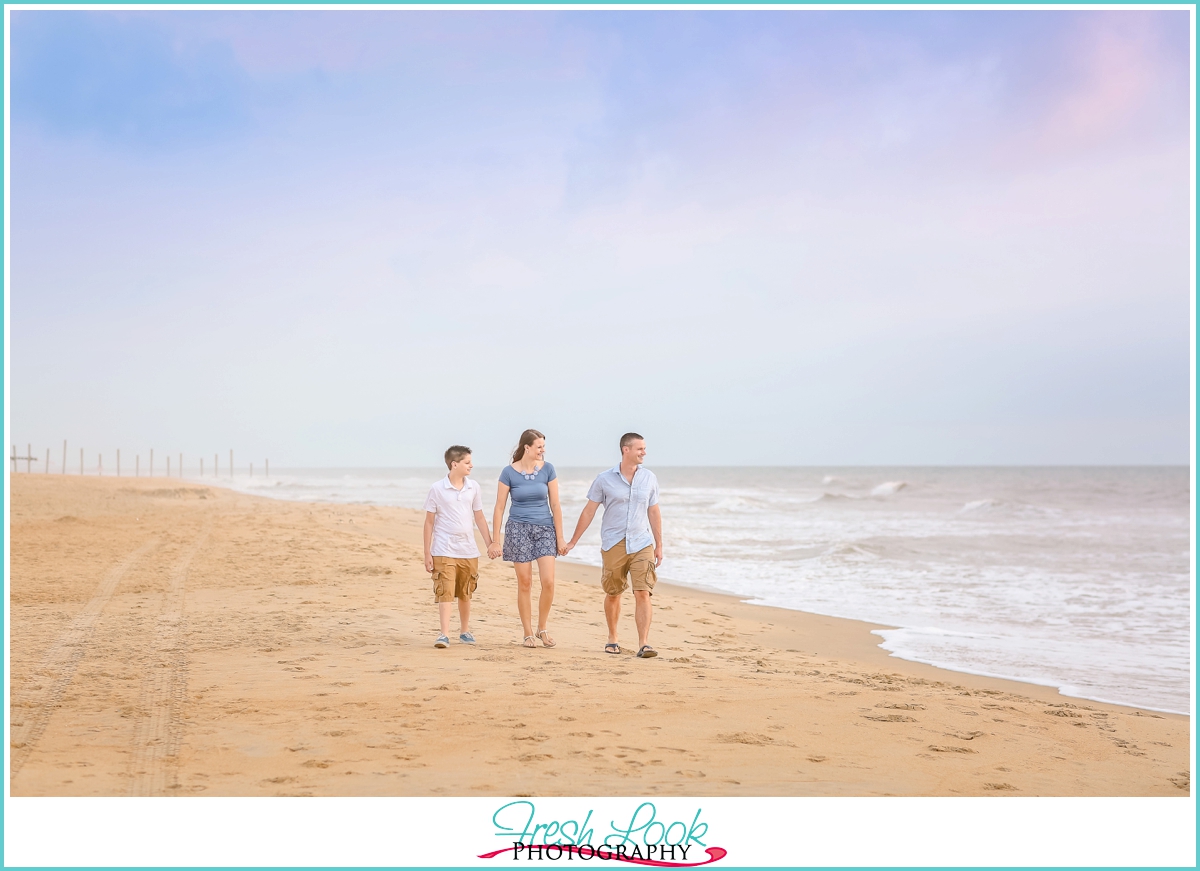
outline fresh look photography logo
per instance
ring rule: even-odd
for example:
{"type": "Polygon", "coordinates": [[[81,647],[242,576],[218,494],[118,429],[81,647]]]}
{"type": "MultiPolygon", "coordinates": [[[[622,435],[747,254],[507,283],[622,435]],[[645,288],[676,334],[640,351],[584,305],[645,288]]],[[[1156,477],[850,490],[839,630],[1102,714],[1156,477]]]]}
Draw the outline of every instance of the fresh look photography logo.
{"type": "Polygon", "coordinates": [[[707,845],[708,823],[701,820],[701,809],[697,808],[688,818],[678,819],[661,816],[653,802],[641,802],[627,819],[611,820],[598,832],[593,810],[589,810],[582,818],[563,819],[540,816],[534,803],[525,799],[504,804],[492,816],[494,836],[505,839],[510,845],[478,856],[489,860],[506,855],[512,861],[615,861],[660,867],[694,867],[719,861],[728,854],[724,848],[707,845]]]}

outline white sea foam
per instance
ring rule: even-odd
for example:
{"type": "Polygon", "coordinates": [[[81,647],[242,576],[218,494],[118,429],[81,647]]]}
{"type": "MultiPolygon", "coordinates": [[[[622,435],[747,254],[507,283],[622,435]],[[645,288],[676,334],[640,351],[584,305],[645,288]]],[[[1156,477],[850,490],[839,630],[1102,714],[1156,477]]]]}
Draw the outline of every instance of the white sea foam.
{"type": "MultiPolygon", "coordinates": [[[[1191,616],[1189,477],[1187,468],[965,469],[655,469],[661,484],[666,556],[660,575],[676,582],[743,595],[764,604],[862,620],[893,628],[879,631],[885,648],[897,656],[949,668],[1055,686],[1075,696],[1179,712],[1190,710],[1191,616]]],[[[281,498],[421,507],[430,485],[444,475],[444,468],[417,470],[309,470],[234,481],[236,488],[281,498]]],[[[595,469],[558,468],[567,529],[573,528],[595,469]]],[[[595,522],[571,558],[599,565],[599,522],[595,522]]],[[[498,470],[475,469],[490,509],[498,470]]]]}

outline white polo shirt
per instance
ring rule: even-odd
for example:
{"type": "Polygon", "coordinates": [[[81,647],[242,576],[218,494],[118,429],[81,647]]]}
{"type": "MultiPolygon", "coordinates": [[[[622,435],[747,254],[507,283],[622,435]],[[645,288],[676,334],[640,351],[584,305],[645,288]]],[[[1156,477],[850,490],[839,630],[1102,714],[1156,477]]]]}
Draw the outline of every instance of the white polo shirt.
{"type": "Polygon", "coordinates": [[[478,558],[480,554],[474,538],[474,512],[482,510],[481,489],[471,478],[465,478],[461,490],[454,489],[448,475],[430,489],[424,507],[425,511],[435,514],[431,547],[431,556],[459,558],[478,558]]]}

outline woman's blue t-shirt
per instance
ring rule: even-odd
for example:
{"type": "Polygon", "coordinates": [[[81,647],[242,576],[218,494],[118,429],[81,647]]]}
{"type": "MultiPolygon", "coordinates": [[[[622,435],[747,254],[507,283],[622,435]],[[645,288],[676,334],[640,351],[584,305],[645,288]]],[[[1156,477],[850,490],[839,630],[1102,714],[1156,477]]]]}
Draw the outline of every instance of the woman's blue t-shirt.
{"type": "Polygon", "coordinates": [[[509,487],[512,501],[509,517],[514,520],[541,526],[554,526],[548,499],[548,483],[556,479],[556,473],[552,464],[546,462],[536,472],[528,475],[518,471],[510,465],[505,466],[498,480],[509,487]]]}

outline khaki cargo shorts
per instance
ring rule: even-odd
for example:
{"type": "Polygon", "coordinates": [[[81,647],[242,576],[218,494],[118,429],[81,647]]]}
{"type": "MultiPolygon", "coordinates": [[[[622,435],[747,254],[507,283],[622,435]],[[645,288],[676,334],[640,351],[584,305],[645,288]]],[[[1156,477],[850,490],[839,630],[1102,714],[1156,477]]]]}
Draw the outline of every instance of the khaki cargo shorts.
{"type": "Polygon", "coordinates": [[[631,581],[633,591],[647,591],[651,593],[657,580],[653,545],[649,545],[631,555],[626,552],[625,540],[623,539],[610,549],[602,552],[602,568],[601,585],[607,595],[618,596],[624,592],[631,581]]]}
{"type": "Polygon", "coordinates": [[[436,603],[449,602],[459,599],[471,599],[478,584],[478,558],[457,558],[433,556],[433,571],[432,576],[435,599],[436,603]]]}

